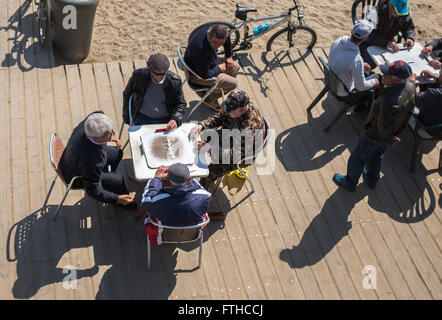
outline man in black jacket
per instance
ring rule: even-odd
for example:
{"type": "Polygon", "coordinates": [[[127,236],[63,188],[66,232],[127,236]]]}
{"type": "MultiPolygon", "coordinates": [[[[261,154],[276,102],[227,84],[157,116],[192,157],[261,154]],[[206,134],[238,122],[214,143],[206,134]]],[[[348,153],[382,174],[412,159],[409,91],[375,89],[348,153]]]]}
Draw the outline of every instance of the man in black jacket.
{"type": "Polygon", "coordinates": [[[113,125],[112,120],[100,111],[91,114],[74,129],[59,162],[59,169],[66,183],[70,183],[74,176],[81,176],[81,179],[77,179],[73,184],[74,189],[84,188],[87,194],[98,201],[106,203],[116,204],[129,209],[133,209],[137,207],[136,203],[133,201],[133,197],[129,195],[124,181],[124,177],[117,173],[115,171],[123,155],[121,148],[121,141],[113,134],[113,125]],[[107,146],[107,142],[115,142],[118,147],[111,147],[107,146]],[[111,166],[111,172],[107,172],[107,166],[111,166]]]}
{"type": "Polygon", "coordinates": [[[135,70],[126,87],[123,93],[123,119],[125,123],[129,124],[130,120],[129,111],[129,99],[133,93],[132,106],[132,116],[135,125],[152,124],[167,124],[167,130],[175,129],[181,125],[185,113],[186,103],[182,89],[182,82],[180,76],[169,70],[170,63],[168,58],[160,53],[150,55],[148,62],[148,67],[135,70]]]}
{"type": "Polygon", "coordinates": [[[222,95],[221,88],[225,95],[235,89],[238,84],[236,77],[240,69],[238,62],[234,61],[232,56],[231,40],[227,26],[219,24],[214,24],[201,28],[190,40],[185,53],[184,59],[187,65],[200,77],[205,80],[199,79],[192,74],[189,75],[189,81],[197,85],[212,86],[214,80],[206,80],[210,78],[218,78],[217,88],[204,100],[205,104],[219,112],[220,108],[218,100],[222,95]],[[222,45],[224,49],[224,58],[218,57],[217,52],[222,45]]]}
{"type": "Polygon", "coordinates": [[[433,40],[429,43],[423,48],[421,53],[426,57],[430,56],[431,55],[434,60],[431,60],[429,64],[435,69],[440,69],[442,65],[442,38],[441,38],[433,40]]]}
{"type": "Polygon", "coordinates": [[[410,50],[414,46],[415,32],[414,33],[415,27],[413,23],[411,12],[408,6],[408,0],[380,0],[375,10],[376,17],[373,22],[376,24],[375,29],[370,35],[367,41],[363,42],[360,46],[361,54],[365,62],[369,63],[372,68],[376,68],[376,64],[367,51],[368,46],[378,46],[387,48],[393,51],[398,51],[399,47],[393,38],[401,31],[407,46],[410,50]]]}
{"type": "Polygon", "coordinates": [[[401,141],[398,136],[406,127],[411,109],[414,107],[414,101],[416,89],[416,75],[412,73],[410,66],[405,62],[400,60],[387,65],[382,65],[381,70],[384,74],[382,81],[383,86],[380,90],[379,95],[370,111],[365,124],[363,133],[356,147],[350,156],[347,168],[347,175],[335,174],[332,179],[336,184],[350,191],[354,191],[361,175],[362,174],[369,187],[374,188],[380,177],[380,172],[384,154],[388,145],[395,145],[401,141]]]}

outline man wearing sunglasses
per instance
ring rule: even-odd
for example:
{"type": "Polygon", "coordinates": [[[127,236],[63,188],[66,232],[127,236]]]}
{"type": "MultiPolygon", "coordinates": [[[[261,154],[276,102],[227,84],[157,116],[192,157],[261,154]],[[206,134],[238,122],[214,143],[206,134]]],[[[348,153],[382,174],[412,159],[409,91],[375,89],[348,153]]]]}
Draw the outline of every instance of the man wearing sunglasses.
{"type": "Polygon", "coordinates": [[[81,179],[77,179],[73,185],[73,189],[84,189],[88,195],[100,202],[109,203],[114,204],[127,209],[135,209],[137,205],[129,194],[123,176],[115,172],[123,155],[121,148],[121,141],[113,134],[113,121],[100,110],[91,114],[84,120],[77,125],[72,134],[61,157],[59,164],[60,171],[66,183],[70,183],[74,176],[81,176],[81,179]],[[107,146],[107,142],[114,142],[116,146],[107,146]],[[109,165],[111,170],[108,170],[109,165]]]}
{"type": "Polygon", "coordinates": [[[182,89],[182,81],[180,76],[169,70],[170,64],[169,59],[163,54],[157,53],[150,56],[148,60],[148,67],[135,70],[126,87],[123,93],[123,118],[125,123],[129,124],[130,120],[129,111],[129,99],[133,93],[132,106],[131,110],[135,125],[156,124],[167,124],[167,130],[175,129],[181,125],[185,113],[186,103],[182,89]]]}

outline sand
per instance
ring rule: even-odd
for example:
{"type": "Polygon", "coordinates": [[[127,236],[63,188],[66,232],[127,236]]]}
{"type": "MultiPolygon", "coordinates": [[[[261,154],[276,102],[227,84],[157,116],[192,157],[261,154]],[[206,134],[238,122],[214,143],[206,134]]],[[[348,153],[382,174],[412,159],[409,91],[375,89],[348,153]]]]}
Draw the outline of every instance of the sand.
{"type": "MultiPolygon", "coordinates": [[[[90,56],[83,62],[128,61],[138,59],[147,59],[151,53],[161,52],[171,57],[177,57],[176,49],[179,44],[186,44],[189,33],[198,25],[205,22],[216,20],[233,21],[236,0],[207,0],[203,1],[173,0],[101,0],[98,6],[95,21],[90,56]]],[[[351,6],[354,0],[303,0],[303,4],[305,8],[305,23],[313,28],[318,34],[317,46],[328,46],[337,38],[349,33],[352,27],[351,14],[351,6]]],[[[411,0],[410,4],[416,29],[416,41],[424,42],[442,36],[442,1],[428,0],[411,0]]],[[[244,0],[238,3],[257,8],[258,12],[249,15],[254,17],[279,14],[285,12],[294,2],[290,0],[272,0],[248,1],[244,0]]],[[[267,35],[256,41],[252,50],[263,50],[269,37],[267,35]]]]}

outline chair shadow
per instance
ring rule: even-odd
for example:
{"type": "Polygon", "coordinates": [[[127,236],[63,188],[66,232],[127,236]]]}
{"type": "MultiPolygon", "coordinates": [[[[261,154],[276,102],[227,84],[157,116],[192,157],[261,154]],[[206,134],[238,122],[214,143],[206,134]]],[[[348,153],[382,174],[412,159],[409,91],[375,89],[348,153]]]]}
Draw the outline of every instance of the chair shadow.
{"type": "Polygon", "coordinates": [[[24,1],[15,12],[8,18],[8,25],[4,26],[0,26],[0,32],[14,31],[14,36],[7,38],[8,42],[11,42],[10,48],[10,52],[6,53],[3,59],[0,63],[1,67],[11,67],[16,65],[22,72],[26,72],[36,68],[51,68],[50,63],[46,57],[48,48],[43,48],[34,34],[34,30],[38,30],[38,25],[33,12],[26,14],[28,12],[31,1],[24,1]]]}
{"type": "Polygon", "coordinates": [[[320,211],[311,222],[305,231],[298,245],[294,246],[290,249],[283,249],[280,253],[280,259],[286,262],[293,268],[301,268],[314,265],[323,259],[339,242],[344,237],[349,234],[352,227],[352,222],[348,218],[356,204],[367,196],[368,198],[368,205],[377,212],[373,212],[373,214],[382,213],[386,214],[395,221],[402,223],[417,223],[427,218],[430,214],[434,212],[435,204],[435,198],[431,188],[427,183],[425,190],[430,193],[430,203],[426,209],[424,205],[423,192],[417,192],[413,196],[412,203],[409,204],[409,211],[404,212],[397,206],[393,209],[388,205],[388,201],[395,201],[385,197],[381,191],[385,188],[386,183],[385,178],[381,178],[376,188],[377,191],[371,190],[365,185],[359,185],[355,193],[351,193],[339,187],[326,201],[320,211]]]}

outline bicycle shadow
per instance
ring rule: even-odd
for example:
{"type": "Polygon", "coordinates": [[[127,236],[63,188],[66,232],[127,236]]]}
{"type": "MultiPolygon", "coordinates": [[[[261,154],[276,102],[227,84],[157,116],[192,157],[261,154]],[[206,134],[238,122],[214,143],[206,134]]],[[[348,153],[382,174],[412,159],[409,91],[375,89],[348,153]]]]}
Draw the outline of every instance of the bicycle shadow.
{"type": "Polygon", "coordinates": [[[51,66],[49,55],[50,55],[49,50],[50,46],[42,47],[38,40],[37,36],[34,34],[34,30],[38,30],[38,24],[32,11],[27,14],[30,7],[31,1],[24,1],[8,19],[8,25],[0,26],[0,32],[9,33],[11,31],[15,34],[7,38],[9,45],[9,52],[5,53],[4,57],[0,64],[3,67],[10,67],[17,66],[22,72],[26,72],[36,68],[50,68],[51,66]]]}

